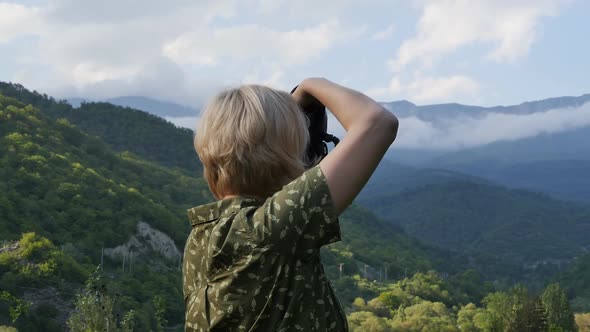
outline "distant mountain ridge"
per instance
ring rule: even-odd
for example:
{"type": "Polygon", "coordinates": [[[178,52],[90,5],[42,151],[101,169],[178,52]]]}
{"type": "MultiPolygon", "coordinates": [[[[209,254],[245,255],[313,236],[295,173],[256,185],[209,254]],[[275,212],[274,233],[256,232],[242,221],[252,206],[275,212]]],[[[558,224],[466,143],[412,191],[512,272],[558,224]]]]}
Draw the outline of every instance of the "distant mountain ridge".
{"type": "Polygon", "coordinates": [[[590,202],[590,135],[590,126],[573,130],[550,134],[545,134],[513,141],[500,141],[477,147],[447,153],[433,157],[420,165],[422,167],[433,167],[442,168],[486,179],[506,186],[544,192],[560,199],[590,202]]]}
{"type": "MultiPolygon", "coordinates": [[[[398,117],[404,117],[415,116],[423,120],[435,120],[445,117],[470,116],[480,116],[486,113],[525,114],[530,114],[558,108],[577,107],[590,102],[590,93],[579,96],[564,96],[524,102],[516,105],[487,107],[454,103],[423,105],[417,105],[407,100],[379,102],[391,111],[395,112],[398,117]]],[[[197,117],[198,109],[168,101],[142,96],[120,96],[105,99],[67,98],[67,100],[73,107],[77,108],[84,102],[107,102],[115,105],[137,109],[162,117],[197,117]]]]}
{"type": "Polygon", "coordinates": [[[106,102],[115,105],[144,111],[151,114],[159,116],[163,118],[168,117],[193,117],[197,116],[198,110],[187,106],[181,105],[177,103],[150,98],[142,96],[122,96],[113,98],[93,100],[81,98],[68,98],[67,100],[73,107],[78,108],[84,102],[106,102]]]}
{"type": "Polygon", "coordinates": [[[394,112],[399,117],[407,117],[414,116],[423,120],[430,121],[434,121],[446,117],[471,116],[477,117],[487,113],[520,114],[530,114],[547,111],[552,109],[574,107],[578,107],[586,103],[590,102],[590,94],[585,94],[580,96],[567,96],[550,98],[541,100],[524,102],[517,105],[485,107],[479,106],[465,105],[457,103],[451,103],[427,105],[418,106],[411,102],[404,100],[400,101],[384,102],[380,103],[389,110],[394,112]]]}

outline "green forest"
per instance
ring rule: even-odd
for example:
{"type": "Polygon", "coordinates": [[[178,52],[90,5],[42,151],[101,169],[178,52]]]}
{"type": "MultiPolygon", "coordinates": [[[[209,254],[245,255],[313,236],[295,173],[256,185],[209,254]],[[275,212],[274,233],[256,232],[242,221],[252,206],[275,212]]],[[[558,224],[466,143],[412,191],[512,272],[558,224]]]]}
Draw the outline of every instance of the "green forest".
{"type": "MultiPolygon", "coordinates": [[[[103,103],[83,103],[79,109],[14,83],[0,83],[0,330],[30,331],[95,330],[128,331],[179,331],[183,329],[184,312],[179,261],[190,227],[185,210],[213,200],[202,176],[202,168],[192,146],[192,132],[144,112],[103,103]]],[[[455,183],[398,192],[392,197],[376,191],[370,205],[361,198],[340,217],[343,241],[323,249],[322,256],[329,276],[347,310],[351,331],[577,331],[590,330],[590,271],[590,255],[577,251],[575,246],[589,211],[587,207],[556,201],[525,192],[505,192],[488,184],[455,183]],[[520,244],[502,234],[518,230],[525,232],[535,223],[542,225],[540,234],[520,244]],[[480,206],[478,201],[462,205],[448,192],[485,196],[494,206],[480,206]],[[435,224],[470,224],[484,234],[462,226],[460,235],[450,227],[441,239],[441,230],[431,227],[435,224]],[[567,263],[563,269],[532,263],[547,259],[564,259],[567,263]],[[485,219],[486,208],[504,211],[493,219],[485,219]],[[558,227],[555,220],[566,220],[571,227],[558,227]],[[505,240],[506,248],[488,245],[505,240]],[[529,211],[544,207],[537,215],[529,211]],[[549,255],[557,250],[563,257],[549,255]],[[520,249],[511,251],[510,243],[520,249]]]]}

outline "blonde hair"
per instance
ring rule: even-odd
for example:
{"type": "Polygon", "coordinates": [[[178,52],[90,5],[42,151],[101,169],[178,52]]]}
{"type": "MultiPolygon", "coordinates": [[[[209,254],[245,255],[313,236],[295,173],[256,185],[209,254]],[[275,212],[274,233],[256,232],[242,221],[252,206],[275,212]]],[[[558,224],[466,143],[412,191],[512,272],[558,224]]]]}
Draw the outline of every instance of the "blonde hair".
{"type": "Polygon", "coordinates": [[[198,155],[204,167],[204,175],[212,192],[217,199],[229,194],[262,198],[269,197],[283,186],[303,173],[306,163],[305,154],[309,139],[307,120],[290,94],[260,85],[244,85],[220,93],[212,99],[202,114],[196,131],[194,143],[198,155]]]}

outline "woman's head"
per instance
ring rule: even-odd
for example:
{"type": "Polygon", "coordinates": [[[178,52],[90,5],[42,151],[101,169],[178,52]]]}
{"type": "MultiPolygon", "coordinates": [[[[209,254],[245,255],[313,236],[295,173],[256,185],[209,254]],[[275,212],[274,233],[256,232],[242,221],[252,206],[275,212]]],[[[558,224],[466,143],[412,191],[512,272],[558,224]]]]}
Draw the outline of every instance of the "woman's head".
{"type": "Polygon", "coordinates": [[[305,166],[305,153],[309,138],[306,119],[292,97],[288,93],[258,85],[244,85],[239,87],[223,91],[212,99],[203,113],[195,135],[195,148],[204,167],[204,175],[214,196],[219,199],[227,195],[237,195],[254,196],[264,198],[270,196],[288,182],[302,174],[305,166]]]}

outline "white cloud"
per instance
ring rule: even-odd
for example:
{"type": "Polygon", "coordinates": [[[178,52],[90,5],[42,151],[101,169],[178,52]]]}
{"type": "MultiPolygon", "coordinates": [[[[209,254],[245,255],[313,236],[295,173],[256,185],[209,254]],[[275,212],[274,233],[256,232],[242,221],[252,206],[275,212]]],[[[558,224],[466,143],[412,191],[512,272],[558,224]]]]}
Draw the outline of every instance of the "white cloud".
{"type": "MultiPolygon", "coordinates": [[[[128,23],[129,22],[149,20],[156,24],[168,18],[173,18],[167,23],[180,23],[192,17],[192,25],[207,22],[216,17],[229,18],[235,14],[238,1],[234,0],[174,0],[170,1],[148,0],[103,0],[99,1],[83,0],[52,0],[44,9],[47,17],[52,23],[64,25],[83,25],[88,24],[95,25],[128,23]]],[[[162,29],[166,29],[170,26],[158,26],[162,29]]]]}
{"type": "Polygon", "coordinates": [[[292,88],[285,85],[285,82],[283,81],[285,74],[281,68],[278,67],[274,68],[270,68],[269,72],[262,74],[259,72],[252,73],[246,76],[240,83],[247,84],[261,84],[271,86],[278,89],[288,90],[288,89],[292,88]]]}
{"type": "MultiPolygon", "coordinates": [[[[52,0],[37,7],[0,2],[0,44],[27,35],[33,36],[31,56],[15,59],[21,66],[12,70],[13,76],[4,79],[17,79],[26,86],[61,97],[76,97],[101,98],[110,93],[115,95],[155,93],[154,97],[164,99],[182,92],[181,102],[193,104],[199,102],[216,88],[254,78],[256,83],[280,85],[292,66],[300,66],[318,58],[335,47],[353,40],[362,33],[363,29],[332,19],[344,11],[343,5],[330,12],[328,3],[311,6],[312,2],[307,0],[278,2],[265,0],[177,0],[164,2],[155,0],[110,0],[100,1],[52,0]],[[315,8],[312,16],[302,20],[302,13],[308,12],[311,7],[315,8]],[[161,72],[164,67],[173,67],[173,75],[161,72]],[[159,80],[155,73],[163,75],[159,80]],[[151,88],[159,83],[159,89],[151,88]],[[163,81],[170,77],[171,82],[163,81]]],[[[355,2],[348,0],[342,3],[349,6],[355,2]]]]}
{"type": "Polygon", "coordinates": [[[536,40],[541,19],[545,17],[557,15],[558,8],[568,0],[420,0],[416,2],[422,11],[417,28],[417,34],[403,42],[398,51],[396,57],[390,60],[389,64],[393,70],[399,72],[412,63],[416,63],[422,66],[429,67],[441,57],[469,44],[476,43],[484,43],[492,47],[488,56],[497,61],[512,61],[527,54],[532,44],[536,40]]]}
{"type": "Polygon", "coordinates": [[[361,32],[343,27],[337,20],[333,19],[312,27],[283,31],[254,24],[243,25],[217,29],[205,28],[183,34],[163,46],[163,53],[177,63],[203,65],[214,65],[219,58],[228,58],[241,61],[254,59],[279,61],[285,64],[293,64],[304,63],[315,58],[336,44],[348,41],[361,32]]]}
{"type": "MultiPolygon", "coordinates": [[[[420,103],[433,103],[457,101],[466,102],[477,102],[481,100],[479,93],[481,86],[474,78],[462,74],[454,73],[442,75],[436,72],[440,69],[435,66],[440,60],[464,47],[475,45],[482,45],[489,48],[484,57],[499,62],[510,62],[526,55],[538,37],[542,19],[556,15],[561,6],[570,0],[415,0],[414,4],[422,13],[417,23],[416,34],[402,42],[394,58],[390,59],[386,64],[395,73],[388,85],[370,89],[366,92],[374,97],[388,100],[403,98],[420,103]]],[[[471,59],[459,59],[461,64],[471,59]]]]}
{"type": "Polygon", "coordinates": [[[172,123],[178,127],[181,127],[190,129],[194,131],[197,127],[198,122],[200,121],[200,117],[165,117],[166,120],[172,123]]]}
{"type": "Polygon", "coordinates": [[[406,89],[411,100],[419,103],[434,102],[447,102],[461,97],[459,96],[468,96],[469,94],[473,94],[479,91],[479,84],[474,80],[468,77],[459,75],[453,75],[455,76],[443,77],[428,77],[413,81],[406,89]]]}
{"type": "Polygon", "coordinates": [[[38,33],[40,29],[39,18],[39,8],[35,7],[30,7],[18,4],[0,2],[0,43],[7,42],[17,37],[30,34],[38,33]]]}
{"type": "MultiPolygon", "coordinates": [[[[400,127],[394,147],[399,149],[455,150],[479,146],[499,141],[506,141],[522,139],[536,136],[545,133],[558,133],[583,127],[590,126],[590,102],[580,107],[576,108],[555,109],[544,112],[522,115],[498,113],[489,113],[480,118],[470,117],[450,118],[436,123],[422,120],[415,117],[406,117],[400,118],[400,127]]],[[[168,117],[165,119],[179,126],[194,129],[198,121],[198,117],[168,117]]],[[[344,129],[330,113],[328,119],[328,131],[342,139],[346,133],[344,129]]]]}
{"type": "Polygon", "coordinates": [[[372,41],[373,40],[379,41],[387,39],[395,32],[395,26],[392,24],[381,30],[375,32],[371,37],[372,41]]]}
{"type": "Polygon", "coordinates": [[[400,118],[400,128],[395,145],[400,148],[423,149],[458,149],[478,146],[498,141],[515,140],[536,136],[543,133],[556,133],[583,127],[590,126],[590,102],[578,108],[555,109],[544,112],[523,115],[496,113],[489,113],[480,118],[461,117],[435,123],[422,120],[415,117],[400,118]]]}
{"type": "Polygon", "coordinates": [[[465,101],[474,99],[480,89],[479,83],[472,78],[462,75],[455,75],[444,77],[420,77],[408,82],[402,82],[397,76],[392,78],[388,86],[384,88],[372,88],[365,93],[374,98],[383,100],[402,99],[407,99],[413,102],[422,103],[436,103],[449,102],[459,100],[465,101]]]}

